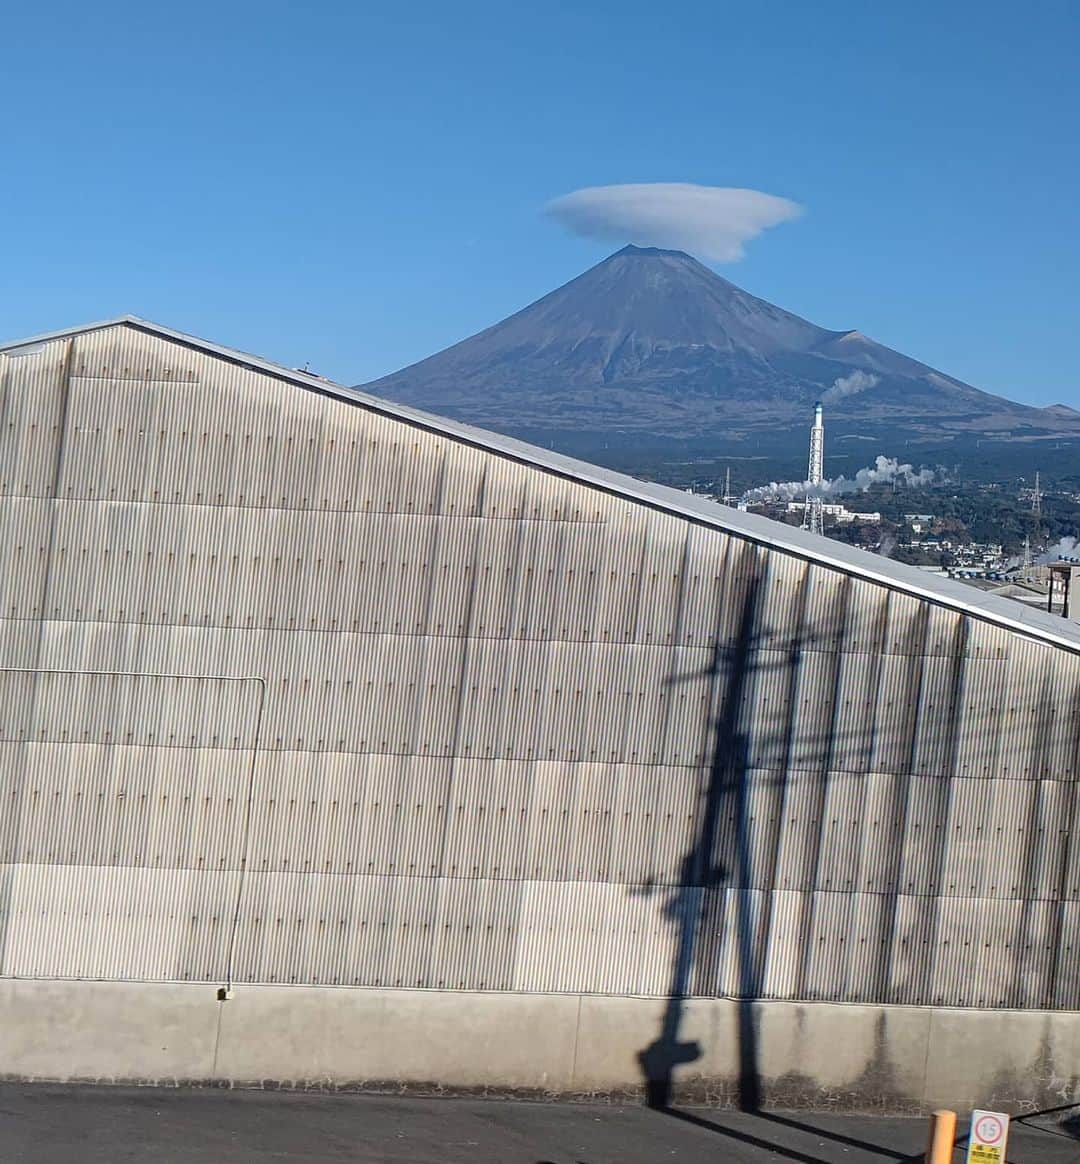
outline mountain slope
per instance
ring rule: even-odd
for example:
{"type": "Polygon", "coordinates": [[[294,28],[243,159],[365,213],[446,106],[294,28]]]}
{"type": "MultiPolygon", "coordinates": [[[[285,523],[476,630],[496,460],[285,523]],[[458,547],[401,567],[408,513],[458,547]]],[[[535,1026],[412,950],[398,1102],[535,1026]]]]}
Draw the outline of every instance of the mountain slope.
{"type": "Polygon", "coordinates": [[[888,348],[855,331],[830,332],[742,290],[683,253],[631,246],[624,248],[570,282],[496,325],[416,364],[364,386],[374,394],[502,431],[525,435],[591,432],[608,435],[612,430],[658,438],[716,437],[728,441],[789,432],[803,440],[809,407],[824,397],[830,423],[887,428],[898,442],[980,436],[1031,439],[1080,434],[1080,414],[1024,406],[978,390],[888,348]]]}

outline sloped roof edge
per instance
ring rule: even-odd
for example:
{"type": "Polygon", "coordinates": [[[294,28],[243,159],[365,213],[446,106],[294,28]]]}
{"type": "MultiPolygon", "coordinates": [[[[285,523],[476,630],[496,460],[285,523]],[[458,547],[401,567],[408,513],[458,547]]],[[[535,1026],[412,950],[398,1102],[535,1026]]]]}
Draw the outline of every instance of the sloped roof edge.
{"type": "Polygon", "coordinates": [[[630,500],[842,572],[959,611],[1029,637],[1080,653],[1080,625],[1042,611],[1028,609],[1017,603],[823,537],[666,486],[652,484],[508,437],[388,401],[318,376],[186,334],[131,314],[47,333],[0,346],[0,354],[13,354],[24,348],[116,326],[128,326],[383,415],[630,500]]]}

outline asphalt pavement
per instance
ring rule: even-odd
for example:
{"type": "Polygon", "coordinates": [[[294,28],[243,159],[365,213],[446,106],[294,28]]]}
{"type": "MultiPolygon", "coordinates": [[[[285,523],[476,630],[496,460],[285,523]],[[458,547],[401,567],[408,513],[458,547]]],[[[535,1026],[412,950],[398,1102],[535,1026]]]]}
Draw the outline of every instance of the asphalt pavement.
{"type": "MultiPolygon", "coordinates": [[[[148,1164],[229,1164],[271,1162],[386,1164],[657,1164],[663,1162],[720,1161],[736,1164],[794,1161],[803,1164],[896,1164],[921,1159],[927,1124],[922,1119],[775,1113],[753,1115],[705,1108],[663,1112],[632,1106],[510,1102],[502,1100],[245,1090],[131,1088],[10,1083],[0,1085],[0,1163],[5,1164],[148,1164]]],[[[1080,1127],[1063,1112],[1025,1120],[1013,1127],[1007,1159],[1015,1164],[1076,1164],[1080,1159],[1080,1127]]],[[[964,1143],[960,1141],[953,1159],[964,1161],[964,1143]]]]}

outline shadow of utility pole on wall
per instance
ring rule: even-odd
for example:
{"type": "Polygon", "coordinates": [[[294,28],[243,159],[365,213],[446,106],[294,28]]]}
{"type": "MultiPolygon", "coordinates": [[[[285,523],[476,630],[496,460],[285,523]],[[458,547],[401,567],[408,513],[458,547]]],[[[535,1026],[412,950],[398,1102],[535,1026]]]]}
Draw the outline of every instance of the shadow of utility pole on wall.
{"type": "Polygon", "coordinates": [[[709,672],[713,682],[710,707],[718,709],[712,733],[711,754],[699,826],[694,843],[683,860],[679,886],[668,910],[679,928],[666,1010],[657,1039],[638,1054],[649,1107],[665,1110],[671,1109],[675,1070],[702,1058],[700,1043],[679,1039],[686,997],[693,992],[696,958],[703,920],[722,907],[724,884],[734,882],[736,941],[740,982],[738,1010],[738,1107],[745,1111],[757,1111],[762,1103],[753,1002],[758,992],[750,898],[749,820],[746,782],[748,742],[742,729],[742,710],[758,635],[760,567],[748,576],[734,642],[716,644],[709,672]],[[718,861],[717,850],[721,823],[725,809],[734,818],[735,838],[732,869],[718,861]]]}

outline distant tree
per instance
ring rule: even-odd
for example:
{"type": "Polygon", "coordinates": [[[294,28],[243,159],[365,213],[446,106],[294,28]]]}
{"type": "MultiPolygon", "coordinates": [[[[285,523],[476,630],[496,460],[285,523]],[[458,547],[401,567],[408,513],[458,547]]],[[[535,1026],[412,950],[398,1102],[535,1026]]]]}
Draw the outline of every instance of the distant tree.
{"type": "Polygon", "coordinates": [[[972,538],[965,524],[957,516],[940,517],[933,523],[931,532],[936,537],[956,543],[963,544],[969,543],[972,538]]]}

